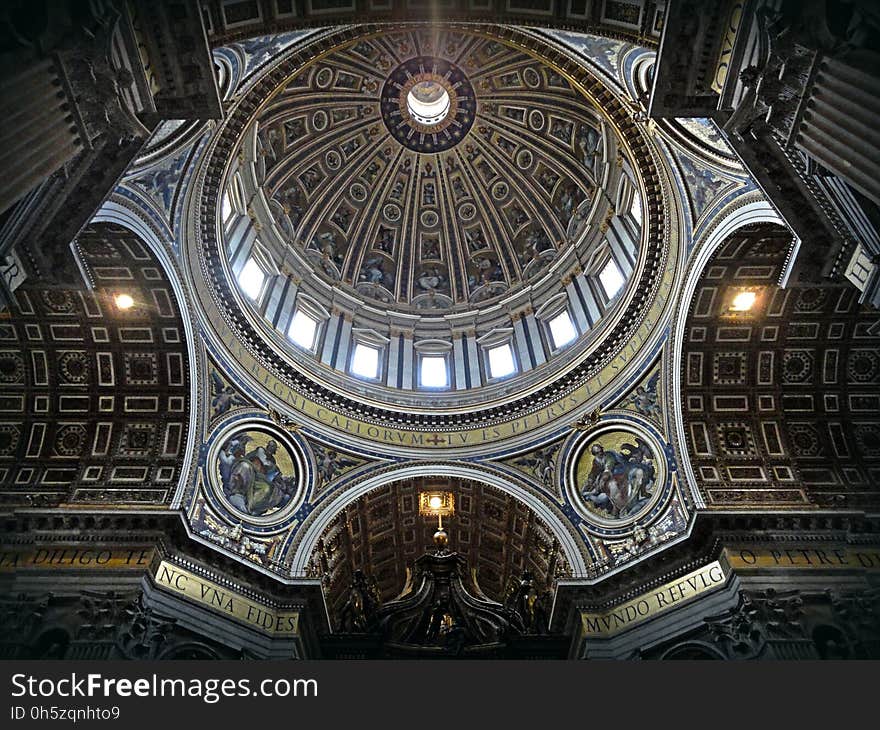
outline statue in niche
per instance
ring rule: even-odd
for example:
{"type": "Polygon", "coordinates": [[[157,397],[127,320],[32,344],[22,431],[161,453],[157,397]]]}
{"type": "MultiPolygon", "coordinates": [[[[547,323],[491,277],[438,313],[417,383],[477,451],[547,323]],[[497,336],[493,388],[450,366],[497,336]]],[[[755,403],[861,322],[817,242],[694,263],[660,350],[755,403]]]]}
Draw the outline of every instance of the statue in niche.
{"type": "Polygon", "coordinates": [[[506,602],[506,608],[519,616],[526,634],[547,634],[549,630],[549,610],[552,599],[549,591],[540,591],[537,587],[530,571],[525,570],[520,578],[509,592],[506,602]]]}
{"type": "Polygon", "coordinates": [[[297,486],[296,471],[290,453],[273,438],[261,431],[246,431],[232,436],[224,443],[217,460],[217,468],[224,494],[229,504],[239,511],[252,516],[264,516],[281,509],[289,503],[295,494],[297,486]]]}
{"type": "Polygon", "coordinates": [[[367,578],[362,570],[355,570],[352,577],[352,582],[349,588],[347,601],[338,614],[339,631],[345,633],[364,633],[371,629],[376,617],[376,611],[381,603],[381,599],[377,583],[373,577],[367,578]]]}

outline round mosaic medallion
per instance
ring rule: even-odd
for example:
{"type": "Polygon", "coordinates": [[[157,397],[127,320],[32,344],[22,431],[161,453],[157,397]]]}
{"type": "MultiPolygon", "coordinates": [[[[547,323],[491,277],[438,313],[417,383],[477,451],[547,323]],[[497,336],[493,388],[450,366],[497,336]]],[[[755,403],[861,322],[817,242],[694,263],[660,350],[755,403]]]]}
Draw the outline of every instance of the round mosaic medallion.
{"type": "Polygon", "coordinates": [[[281,436],[262,426],[248,425],[234,430],[223,437],[213,451],[212,457],[214,477],[218,493],[224,503],[234,511],[244,516],[254,518],[273,518],[287,512],[287,508],[297,503],[302,494],[303,466],[296,449],[281,436]]]}
{"type": "Polygon", "coordinates": [[[666,477],[666,464],[660,444],[648,432],[621,424],[614,424],[596,430],[585,437],[574,449],[569,476],[569,494],[583,516],[600,525],[616,526],[632,521],[645,514],[656,502],[662,492],[666,477]]]}

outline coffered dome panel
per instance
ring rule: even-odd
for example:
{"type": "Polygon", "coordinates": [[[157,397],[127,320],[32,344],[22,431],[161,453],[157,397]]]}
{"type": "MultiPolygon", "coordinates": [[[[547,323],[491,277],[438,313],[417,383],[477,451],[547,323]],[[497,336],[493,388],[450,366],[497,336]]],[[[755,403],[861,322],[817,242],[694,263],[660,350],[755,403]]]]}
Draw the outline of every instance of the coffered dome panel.
{"type": "Polygon", "coordinates": [[[435,39],[416,30],[369,37],[338,49],[302,70],[285,84],[254,122],[259,163],[256,182],[267,201],[286,246],[323,280],[336,283],[363,300],[402,311],[470,310],[476,305],[516,291],[545,272],[560,251],[581,241],[605,201],[595,201],[597,182],[617,147],[604,129],[600,112],[559,73],[519,50],[469,32],[443,32],[435,39]],[[437,96],[439,120],[412,114],[410,108],[414,93],[426,89],[437,96]]]}

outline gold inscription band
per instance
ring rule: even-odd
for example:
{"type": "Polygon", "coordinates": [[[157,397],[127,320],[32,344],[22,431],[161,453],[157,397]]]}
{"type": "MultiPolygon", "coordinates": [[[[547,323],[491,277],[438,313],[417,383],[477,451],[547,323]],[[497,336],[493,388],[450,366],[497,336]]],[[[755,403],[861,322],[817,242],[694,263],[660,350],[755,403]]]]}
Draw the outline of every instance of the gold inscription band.
{"type": "Polygon", "coordinates": [[[214,612],[237,619],[243,623],[269,634],[292,636],[298,635],[299,611],[273,609],[163,560],[159,565],[155,575],[156,582],[162,588],[186,597],[214,612]]]}
{"type": "Polygon", "coordinates": [[[841,569],[880,570],[880,547],[873,546],[859,547],[850,546],[839,548],[773,548],[759,547],[725,548],[725,556],[730,566],[739,571],[754,569],[777,568],[820,569],[841,569]]]}
{"type": "Polygon", "coordinates": [[[581,612],[583,634],[585,638],[608,637],[635,626],[688,602],[700,595],[724,585],[727,576],[720,562],[716,560],[711,563],[639,596],[606,612],[600,613],[581,612]]]}
{"type": "Polygon", "coordinates": [[[143,546],[106,548],[98,547],[91,548],[56,546],[40,548],[13,546],[0,547],[0,572],[13,571],[17,569],[40,568],[84,570],[105,569],[118,569],[143,570],[148,569],[154,550],[152,546],[143,546]]]}

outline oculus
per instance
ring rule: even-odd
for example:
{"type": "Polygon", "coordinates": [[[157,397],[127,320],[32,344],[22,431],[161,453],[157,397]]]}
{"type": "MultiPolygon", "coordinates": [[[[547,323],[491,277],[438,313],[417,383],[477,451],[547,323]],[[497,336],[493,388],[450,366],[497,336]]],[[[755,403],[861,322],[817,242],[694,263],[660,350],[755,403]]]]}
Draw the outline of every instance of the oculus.
{"type": "Polygon", "coordinates": [[[476,113],[476,102],[472,86],[464,72],[454,63],[445,59],[420,56],[403,61],[386,79],[381,96],[381,111],[384,122],[392,136],[405,147],[418,152],[438,152],[449,149],[463,139],[473,124],[476,113]]]}
{"type": "Polygon", "coordinates": [[[450,100],[449,93],[441,82],[437,80],[428,79],[417,83],[411,88],[407,95],[407,109],[414,120],[426,126],[432,126],[441,122],[447,117],[450,107],[450,100]]]}

